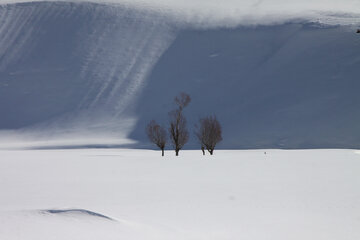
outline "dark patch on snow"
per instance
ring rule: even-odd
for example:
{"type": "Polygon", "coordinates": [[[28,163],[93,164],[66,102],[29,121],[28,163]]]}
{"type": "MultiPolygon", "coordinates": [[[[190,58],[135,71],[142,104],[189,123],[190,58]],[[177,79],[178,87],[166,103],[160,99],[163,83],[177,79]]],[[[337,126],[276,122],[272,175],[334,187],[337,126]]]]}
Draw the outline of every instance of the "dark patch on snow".
{"type": "Polygon", "coordinates": [[[91,211],[84,209],[49,209],[41,211],[45,213],[56,214],[65,214],[72,213],[76,214],[85,215],[96,217],[104,218],[108,220],[114,221],[115,220],[107,216],[91,211]]]}

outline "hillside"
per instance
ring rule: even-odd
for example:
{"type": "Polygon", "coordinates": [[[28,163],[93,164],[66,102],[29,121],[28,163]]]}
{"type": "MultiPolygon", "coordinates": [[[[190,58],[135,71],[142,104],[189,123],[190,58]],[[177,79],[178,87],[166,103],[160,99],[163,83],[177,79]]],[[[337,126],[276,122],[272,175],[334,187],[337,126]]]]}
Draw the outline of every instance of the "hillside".
{"type": "MultiPolygon", "coordinates": [[[[1,36],[0,43],[0,135],[2,145],[47,147],[80,146],[118,146],[129,143],[133,147],[149,147],[144,131],[145,124],[152,119],[157,119],[164,124],[174,96],[181,91],[189,92],[193,100],[186,112],[191,128],[199,117],[213,113],[217,115],[224,127],[224,140],[220,147],[225,148],[311,148],[326,147],[349,148],[357,147],[360,143],[358,80],[358,67],[360,63],[360,37],[355,33],[356,25],[347,23],[355,20],[351,16],[333,15],[320,21],[297,17],[270,24],[250,24],[210,25],[179,21],[162,12],[114,4],[58,2],[29,2],[0,5],[1,36]]],[[[195,139],[187,147],[197,147],[195,139]]]]}

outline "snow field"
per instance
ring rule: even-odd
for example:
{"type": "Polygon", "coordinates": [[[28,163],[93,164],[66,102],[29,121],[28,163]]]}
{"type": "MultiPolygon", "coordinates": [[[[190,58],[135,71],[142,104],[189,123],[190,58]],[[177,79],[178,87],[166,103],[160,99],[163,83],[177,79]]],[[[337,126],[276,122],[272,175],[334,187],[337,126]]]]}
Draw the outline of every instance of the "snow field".
{"type": "Polygon", "coordinates": [[[83,149],[79,150],[36,150],[0,151],[0,188],[2,192],[0,200],[0,239],[87,239],[253,239],[257,240],[268,239],[284,240],[293,239],[340,239],[351,240],[360,238],[360,213],[359,209],[360,183],[360,155],[355,150],[263,150],[235,151],[225,150],[215,151],[215,156],[202,156],[200,151],[182,151],[177,159],[170,150],[163,159],[159,151],[116,149],[83,149]],[[52,213],[44,211],[54,209],[83,209],[84,211],[70,211],[63,213],[52,213]],[[112,219],[89,214],[86,210],[106,216],[112,219]]]}

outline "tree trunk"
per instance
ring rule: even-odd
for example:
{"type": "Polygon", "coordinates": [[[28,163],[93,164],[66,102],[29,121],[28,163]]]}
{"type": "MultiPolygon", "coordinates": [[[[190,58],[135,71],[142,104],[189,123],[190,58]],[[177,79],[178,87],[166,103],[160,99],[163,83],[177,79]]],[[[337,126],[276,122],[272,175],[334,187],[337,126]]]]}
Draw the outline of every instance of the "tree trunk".
{"type": "Polygon", "coordinates": [[[160,149],[162,150],[162,156],[164,156],[164,148],[160,149]]]}
{"type": "Polygon", "coordinates": [[[176,149],[175,152],[176,152],[176,156],[180,155],[179,154],[179,149],[176,149]]]}
{"type": "Polygon", "coordinates": [[[214,155],[213,154],[214,149],[210,149],[210,151],[209,149],[210,155],[214,155]]]}

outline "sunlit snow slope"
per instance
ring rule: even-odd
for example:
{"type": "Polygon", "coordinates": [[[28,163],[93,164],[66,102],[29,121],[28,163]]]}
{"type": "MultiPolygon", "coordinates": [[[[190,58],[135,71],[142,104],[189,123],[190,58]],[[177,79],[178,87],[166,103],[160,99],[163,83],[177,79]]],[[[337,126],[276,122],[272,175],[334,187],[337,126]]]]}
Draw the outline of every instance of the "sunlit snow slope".
{"type": "MultiPolygon", "coordinates": [[[[181,91],[189,92],[193,100],[186,112],[190,129],[199,117],[215,113],[224,126],[224,140],[220,147],[229,148],[275,148],[357,147],[360,143],[360,105],[358,71],[360,64],[360,36],[355,33],[356,25],[339,24],[330,19],[330,25],[299,19],[270,25],[250,26],[239,25],[235,28],[213,28],[201,22],[192,24],[174,19],[163,13],[124,5],[60,2],[0,4],[0,130],[0,140],[17,143],[27,141],[27,145],[45,146],[52,145],[62,146],[117,145],[138,141],[133,146],[149,146],[144,131],[145,124],[153,118],[166,125],[167,112],[171,110],[173,97],[181,91]]],[[[196,142],[193,138],[188,147],[197,147],[196,142]]],[[[340,17],[349,21],[350,17],[345,15],[340,17]]]]}
{"type": "MultiPolygon", "coordinates": [[[[143,86],[146,76],[173,38],[173,34],[163,19],[148,12],[97,4],[53,3],[24,3],[0,6],[0,113],[0,129],[14,129],[25,128],[25,133],[37,134],[36,138],[50,135],[75,139],[81,137],[80,142],[88,142],[90,136],[113,135],[115,139],[126,136],[127,132],[133,127],[134,117],[131,110],[138,95],[143,86]]],[[[18,132],[3,133],[6,137],[20,134],[18,132]]]]}

